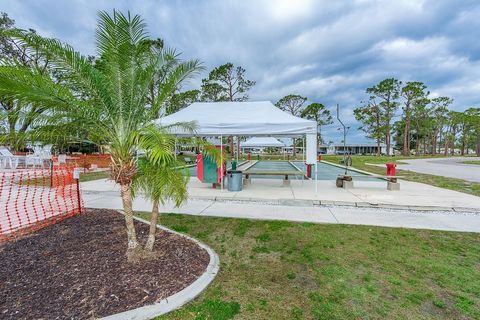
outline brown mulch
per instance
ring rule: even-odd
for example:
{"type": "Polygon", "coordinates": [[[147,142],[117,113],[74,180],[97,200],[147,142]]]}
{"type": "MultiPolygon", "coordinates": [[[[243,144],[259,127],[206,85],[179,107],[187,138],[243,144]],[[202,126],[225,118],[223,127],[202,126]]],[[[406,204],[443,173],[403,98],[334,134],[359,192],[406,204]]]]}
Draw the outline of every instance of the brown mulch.
{"type": "MultiPolygon", "coordinates": [[[[40,230],[28,237],[0,245],[0,319],[89,319],[105,316],[151,304],[183,289],[197,279],[205,270],[209,262],[209,254],[194,243],[180,236],[164,231],[158,231],[154,254],[149,258],[133,263],[126,261],[126,235],[123,216],[112,210],[87,210],[86,214],[76,216],[40,230]]],[[[139,238],[144,243],[149,225],[135,223],[139,238]]]]}

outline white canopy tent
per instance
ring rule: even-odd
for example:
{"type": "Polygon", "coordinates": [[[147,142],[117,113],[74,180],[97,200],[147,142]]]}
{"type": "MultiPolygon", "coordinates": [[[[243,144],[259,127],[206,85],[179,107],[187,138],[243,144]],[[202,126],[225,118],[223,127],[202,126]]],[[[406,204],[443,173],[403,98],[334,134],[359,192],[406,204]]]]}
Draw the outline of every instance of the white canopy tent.
{"type": "MultiPolygon", "coordinates": [[[[306,137],[306,156],[305,160],[307,164],[315,165],[315,177],[317,172],[317,123],[314,121],[296,117],[283,111],[276,107],[269,101],[253,101],[251,102],[196,102],[181,110],[168,116],[156,120],[156,124],[162,126],[171,126],[171,133],[177,136],[198,136],[203,137],[222,136],[267,136],[306,137]],[[194,132],[190,132],[186,131],[180,127],[175,127],[175,123],[184,123],[191,122],[196,125],[194,132]]],[[[317,191],[317,182],[315,186],[317,191]]]]}
{"type": "Polygon", "coordinates": [[[267,147],[285,147],[285,144],[277,139],[273,137],[253,137],[247,140],[248,141],[241,142],[240,146],[243,148],[267,147]]]}
{"type": "Polygon", "coordinates": [[[270,136],[301,137],[306,136],[306,164],[315,164],[317,155],[317,122],[293,116],[277,108],[269,101],[257,101],[255,102],[197,102],[171,115],[158,119],[156,123],[163,126],[172,125],[178,123],[193,122],[196,126],[196,130],[192,133],[177,127],[171,129],[172,133],[178,136],[270,136]]]}

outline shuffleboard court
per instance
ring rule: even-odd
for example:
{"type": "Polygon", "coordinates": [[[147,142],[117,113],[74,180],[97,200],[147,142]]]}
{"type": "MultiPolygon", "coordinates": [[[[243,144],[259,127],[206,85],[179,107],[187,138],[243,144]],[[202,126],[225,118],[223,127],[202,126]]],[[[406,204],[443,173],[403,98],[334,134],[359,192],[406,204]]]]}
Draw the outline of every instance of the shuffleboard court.
{"type": "Polygon", "coordinates": [[[288,161],[259,161],[242,171],[246,177],[260,178],[279,179],[284,179],[288,176],[288,179],[301,179],[306,173],[295,165],[288,161]]]}
{"type": "MultiPolygon", "coordinates": [[[[304,161],[267,161],[263,160],[257,162],[251,167],[246,166],[248,169],[244,171],[244,173],[249,172],[253,173],[252,176],[257,172],[262,171],[266,172],[270,171],[279,172],[283,171],[292,173],[288,178],[293,180],[297,179],[302,180],[302,171],[304,175],[307,170],[304,161]],[[291,171],[296,171],[299,172],[295,174],[291,171]],[[298,169],[302,170],[298,171],[298,169]]],[[[318,180],[335,180],[339,175],[343,175],[345,171],[343,168],[321,162],[317,162],[318,168],[317,176],[318,180]]],[[[378,178],[350,170],[348,170],[348,173],[355,176],[354,180],[359,181],[378,181],[378,178]]],[[[283,175],[267,175],[266,173],[261,175],[255,175],[254,178],[275,179],[283,179],[283,175]]],[[[197,173],[197,169],[195,165],[187,168],[191,177],[196,177],[197,173]]],[[[312,166],[312,179],[315,179],[314,169],[312,166]]],[[[230,160],[227,164],[227,168],[231,168],[231,163],[230,160]]]]}
{"type": "MultiPolygon", "coordinates": [[[[345,173],[345,169],[340,167],[321,162],[317,162],[317,180],[335,180],[339,175],[343,175],[345,173]]],[[[357,180],[366,181],[378,181],[378,178],[354,171],[348,169],[348,174],[355,176],[353,180],[359,181],[357,180]]],[[[304,162],[300,161],[292,161],[297,167],[306,172],[306,166],[304,162]]],[[[312,167],[312,178],[314,181],[315,177],[314,167],[312,167]]]]}

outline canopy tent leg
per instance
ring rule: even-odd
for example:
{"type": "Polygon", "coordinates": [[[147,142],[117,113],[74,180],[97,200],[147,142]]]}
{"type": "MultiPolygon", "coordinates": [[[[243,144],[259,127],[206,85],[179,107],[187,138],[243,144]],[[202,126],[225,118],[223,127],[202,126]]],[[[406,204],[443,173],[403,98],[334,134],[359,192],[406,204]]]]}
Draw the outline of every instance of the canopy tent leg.
{"type": "Polygon", "coordinates": [[[306,139],[302,138],[302,159],[304,163],[306,161],[305,148],[305,140],[306,139]]]}
{"type": "Polygon", "coordinates": [[[237,136],[237,145],[236,143],[237,154],[236,161],[238,165],[240,153],[240,138],[241,137],[237,136]]]}

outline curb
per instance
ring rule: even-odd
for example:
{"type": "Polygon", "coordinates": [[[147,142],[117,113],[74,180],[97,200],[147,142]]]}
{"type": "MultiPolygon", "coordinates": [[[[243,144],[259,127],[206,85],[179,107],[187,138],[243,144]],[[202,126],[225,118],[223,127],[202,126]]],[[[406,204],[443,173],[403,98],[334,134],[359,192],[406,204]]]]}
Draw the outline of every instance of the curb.
{"type": "MultiPolygon", "coordinates": [[[[126,311],[108,316],[100,319],[109,320],[147,320],[168,313],[181,307],[195,298],[206,289],[209,284],[213,281],[219,271],[220,265],[220,261],[218,256],[213,249],[198,240],[160,225],[157,225],[158,228],[183,237],[195,243],[202,248],[206,250],[210,257],[210,261],[204,273],[197,279],[187,287],[169,297],[161,300],[153,305],[149,305],[126,311]]],[[[134,219],[138,221],[149,225],[151,223],[134,215],[134,219]]],[[[117,211],[123,215],[122,209],[117,211]]]]}
{"type": "Polygon", "coordinates": [[[426,211],[446,211],[454,213],[473,213],[480,214],[480,208],[458,207],[432,206],[426,206],[404,205],[379,203],[359,202],[338,201],[330,200],[323,200],[279,199],[264,199],[252,198],[230,197],[190,197],[189,200],[206,201],[212,201],[222,203],[235,203],[239,204],[246,203],[254,203],[267,205],[290,206],[302,207],[339,206],[363,208],[400,210],[419,211],[425,212],[426,211]]]}

